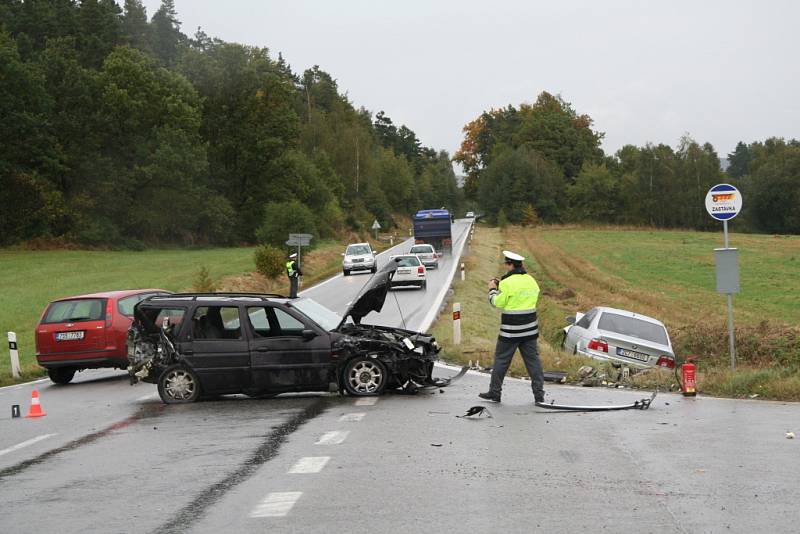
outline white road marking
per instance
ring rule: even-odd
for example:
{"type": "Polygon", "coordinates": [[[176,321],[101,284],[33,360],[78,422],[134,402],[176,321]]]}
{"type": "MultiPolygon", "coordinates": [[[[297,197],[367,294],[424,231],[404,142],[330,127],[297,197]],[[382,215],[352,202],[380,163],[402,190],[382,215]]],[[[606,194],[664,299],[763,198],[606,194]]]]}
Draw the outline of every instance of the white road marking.
{"type": "Polygon", "coordinates": [[[49,378],[45,378],[27,382],[22,384],[0,387],[0,391],[5,390],[15,390],[23,388],[23,387],[44,382],[49,381],[49,378]]]}
{"type": "Polygon", "coordinates": [[[342,415],[339,419],[339,422],[357,422],[362,420],[367,414],[363,412],[358,413],[350,413],[342,415]]]}
{"type": "Polygon", "coordinates": [[[320,438],[315,444],[320,445],[335,445],[340,444],[345,441],[348,435],[349,435],[349,431],[330,431],[323,434],[320,438]]]}
{"type": "Polygon", "coordinates": [[[356,406],[370,406],[374,405],[378,402],[379,398],[375,396],[373,397],[362,397],[356,400],[354,404],[356,406]]]}
{"type": "Polygon", "coordinates": [[[137,398],[136,401],[139,402],[154,399],[158,397],[158,393],[153,393],[137,398]]]}
{"type": "Polygon", "coordinates": [[[303,492],[272,492],[267,495],[260,504],[255,507],[250,515],[251,518],[274,517],[282,517],[287,515],[301,496],[303,492]]]}
{"type": "Polygon", "coordinates": [[[20,443],[11,447],[1,450],[0,451],[0,456],[19,450],[23,448],[34,444],[38,442],[56,435],[58,434],[44,434],[20,443]]]}
{"type": "Polygon", "coordinates": [[[289,474],[302,474],[319,473],[327,464],[331,457],[329,456],[322,456],[318,457],[304,457],[299,459],[288,471],[289,474]]]}

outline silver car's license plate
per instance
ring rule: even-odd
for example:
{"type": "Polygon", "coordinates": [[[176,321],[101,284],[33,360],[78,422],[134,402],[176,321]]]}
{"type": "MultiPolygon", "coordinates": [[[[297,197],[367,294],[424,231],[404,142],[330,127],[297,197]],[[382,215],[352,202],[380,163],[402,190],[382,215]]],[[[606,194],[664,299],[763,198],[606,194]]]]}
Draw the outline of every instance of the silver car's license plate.
{"type": "Polygon", "coordinates": [[[625,349],[621,348],[617,348],[617,355],[635,359],[641,361],[648,361],[650,357],[648,354],[643,353],[625,349]]]}
{"type": "Polygon", "coordinates": [[[60,332],[56,333],[56,341],[80,340],[84,339],[85,331],[74,331],[70,332],[60,332]]]}

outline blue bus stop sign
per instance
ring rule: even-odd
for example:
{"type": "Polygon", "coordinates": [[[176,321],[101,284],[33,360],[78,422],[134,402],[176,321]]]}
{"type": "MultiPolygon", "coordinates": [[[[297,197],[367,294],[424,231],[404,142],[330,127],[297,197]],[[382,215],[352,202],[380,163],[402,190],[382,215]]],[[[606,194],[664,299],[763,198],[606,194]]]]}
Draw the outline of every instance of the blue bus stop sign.
{"type": "Polygon", "coordinates": [[[708,191],[705,201],[706,208],[711,217],[717,220],[724,221],[732,219],[741,211],[742,205],[742,197],[738,189],[729,184],[717,184],[708,191]]]}

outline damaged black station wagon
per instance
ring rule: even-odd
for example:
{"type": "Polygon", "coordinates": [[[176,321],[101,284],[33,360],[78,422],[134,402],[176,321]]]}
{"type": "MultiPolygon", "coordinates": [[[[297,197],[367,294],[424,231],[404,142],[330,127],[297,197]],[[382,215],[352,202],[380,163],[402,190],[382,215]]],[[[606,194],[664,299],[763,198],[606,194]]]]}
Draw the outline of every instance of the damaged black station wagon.
{"type": "Polygon", "coordinates": [[[140,380],[157,384],[160,397],[166,403],[187,403],[209,396],[240,393],[256,397],[269,397],[286,392],[309,391],[338,391],[357,396],[381,394],[387,387],[415,391],[418,387],[447,385],[447,381],[432,379],[432,372],[439,346],[432,336],[402,329],[362,324],[361,319],[372,311],[381,311],[394,270],[386,269],[374,275],[342,317],[313,300],[306,298],[290,299],[276,295],[227,293],[211,294],[175,294],[148,298],[135,306],[135,318],[128,335],[129,372],[132,384],[140,380]]]}

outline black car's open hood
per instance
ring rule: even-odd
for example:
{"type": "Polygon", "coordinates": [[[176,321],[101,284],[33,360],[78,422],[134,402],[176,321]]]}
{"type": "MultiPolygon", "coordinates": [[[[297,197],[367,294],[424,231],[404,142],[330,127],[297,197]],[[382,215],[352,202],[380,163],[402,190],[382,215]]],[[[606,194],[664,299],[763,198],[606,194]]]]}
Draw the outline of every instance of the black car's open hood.
{"type": "Polygon", "coordinates": [[[370,278],[356,297],[350,304],[343,315],[342,321],[337,328],[338,331],[346,322],[350,316],[355,324],[359,324],[364,317],[373,311],[380,312],[384,304],[390,285],[391,280],[397,268],[395,261],[390,261],[382,268],[370,278]]]}

